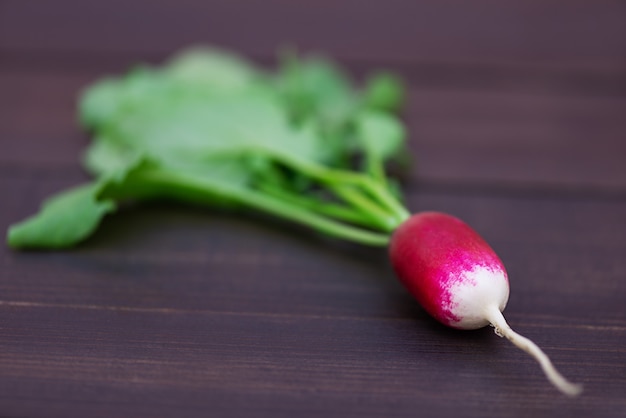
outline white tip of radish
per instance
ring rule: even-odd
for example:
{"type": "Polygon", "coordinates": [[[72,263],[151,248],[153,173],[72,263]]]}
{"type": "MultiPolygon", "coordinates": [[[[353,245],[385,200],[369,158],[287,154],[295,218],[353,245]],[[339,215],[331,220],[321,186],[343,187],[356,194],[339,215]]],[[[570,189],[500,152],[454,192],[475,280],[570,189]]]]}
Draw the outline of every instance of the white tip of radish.
{"type": "Polygon", "coordinates": [[[582,391],[582,385],[576,384],[569,381],[558,372],[547,355],[533,342],[529,339],[524,337],[512,330],[506,321],[500,310],[497,306],[491,305],[486,312],[486,317],[495,329],[495,333],[501,337],[505,337],[515,345],[530,355],[537,360],[549,381],[559,390],[563,393],[569,396],[578,396],[582,391]]]}
{"type": "Polygon", "coordinates": [[[448,308],[455,318],[459,320],[450,323],[449,325],[455,328],[468,330],[482,328],[490,323],[483,313],[484,307],[496,303],[500,310],[504,309],[509,297],[509,286],[506,271],[497,267],[476,265],[473,269],[464,271],[461,276],[455,279],[454,275],[449,281],[451,283],[448,291],[450,295],[450,304],[448,308]]]}

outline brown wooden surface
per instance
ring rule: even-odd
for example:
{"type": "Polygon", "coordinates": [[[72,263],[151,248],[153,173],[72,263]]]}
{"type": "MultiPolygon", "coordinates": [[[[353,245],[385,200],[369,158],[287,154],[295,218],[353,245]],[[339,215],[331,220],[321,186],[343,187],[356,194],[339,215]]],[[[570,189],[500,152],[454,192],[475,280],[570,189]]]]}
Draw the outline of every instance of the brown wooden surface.
{"type": "Polygon", "coordinates": [[[376,68],[390,68],[404,75],[411,89],[405,117],[417,166],[405,185],[411,210],[437,209],[453,213],[473,225],[497,249],[508,268],[513,288],[506,314],[512,326],[541,345],[567,377],[586,386],[582,397],[568,400],[550,387],[533,361],[487,329],[469,333],[449,330],[430,320],[394,279],[384,251],[342,244],[260,215],[230,215],[208,210],[161,204],[127,210],[106,220],[96,235],[74,250],[57,252],[16,252],[0,248],[0,416],[151,417],[209,416],[214,417],[448,417],[625,417],[626,405],[626,5],[617,1],[339,1],[81,1],[30,2],[0,0],[0,229],[35,211],[43,197],[86,179],[77,160],[87,141],[74,122],[75,95],[90,81],[142,61],[156,62],[188,43],[210,42],[235,49],[269,65],[277,46],[287,43],[331,53],[359,77],[376,68]]]}

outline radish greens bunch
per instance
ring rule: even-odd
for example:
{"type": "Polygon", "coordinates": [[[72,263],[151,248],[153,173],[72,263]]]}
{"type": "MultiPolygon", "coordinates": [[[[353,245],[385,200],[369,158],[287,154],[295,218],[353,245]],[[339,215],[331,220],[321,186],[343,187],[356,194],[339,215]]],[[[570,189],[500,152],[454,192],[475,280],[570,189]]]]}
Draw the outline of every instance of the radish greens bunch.
{"type": "Polygon", "coordinates": [[[61,193],[46,201],[39,214],[11,227],[8,234],[8,244],[14,248],[37,247],[59,248],[73,245],[90,235],[105,215],[116,210],[121,202],[162,198],[228,208],[259,210],[308,226],[323,233],[363,244],[386,245],[390,234],[408,215],[391,190],[383,166],[403,151],[404,129],[394,114],[401,104],[403,92],[400,82],[391,74],[381,73],[371,78],[363,90],[357,90],[343,72],[329,61],[314,57],[300,59],[291,53],[275,73],[261,70],[238,56],[212,49],[192,49],[181,54],[161,68],[140,67],[121,78],[110,78],[96,83],[85,91],[79,103],[79,115],[82,125],[92,133],[93,140],[85,155],[84,166],[94,177],[93,181],[61,193]]]}

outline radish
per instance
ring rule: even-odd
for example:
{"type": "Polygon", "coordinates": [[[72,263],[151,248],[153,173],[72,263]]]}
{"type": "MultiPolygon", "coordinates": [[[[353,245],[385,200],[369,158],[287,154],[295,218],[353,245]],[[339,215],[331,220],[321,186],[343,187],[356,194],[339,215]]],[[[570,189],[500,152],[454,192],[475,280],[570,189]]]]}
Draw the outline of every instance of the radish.
{"type": "Polygon", "coordinates": [[[554,368],[546,355],[532,342],[511,330],[501,313],[510,295],[506,271],[497,255],[469,226],[450,216],[432,212],[412,215],[399,199],[399,188],[385,170],[389,162],[401,167],[406,159],[406,130],[396,114],[404,99],[402,83],[394,76],[383,73],[370,79],[364,89],[356,89],[343,72],[330,61],[289,56],[278,72],[271,74],[228,52],[202,48],[187,51],[160,68],[141,68],[119,78],[107,78],[86,89],[79,103],[79,118],[95,138],[84,158],[85,167],[95,178],[89,183],[64,191],[45,201],[39,213],[9,227],[6,242],[13,248],[63,248],[78,244],[98,228],[103,217],[128,203],[160,198],[236,211],[262,212],[309,227],[319,233],[360,244],[384,247],[390,245],[391,260],[402,282],[432,316],[444,324],[459,329],[476,329],[491,323],[499,336],[504,336],[538,360],[551,382],[566,394],[575,395],[582,389],[563,378],[554,368]]]}
{"type": "Polygon", "coordinates": [[[572,397],[583,391],[581,386],[570,382],[557,371],[547,356],[535,343],[512,330],[502,314],[509,297],[508,276],[502,262],[490,246],[469,226],[453,216],[436,212],[422,212],[414,215],[401,224],[392,237],[389,251],[393,267],[401,282],[431,316],[445,325],[462,330],[478,329],[491,324],[498,336],[505,337],[537,360],[551,383],[562,392],[572,397]]]}

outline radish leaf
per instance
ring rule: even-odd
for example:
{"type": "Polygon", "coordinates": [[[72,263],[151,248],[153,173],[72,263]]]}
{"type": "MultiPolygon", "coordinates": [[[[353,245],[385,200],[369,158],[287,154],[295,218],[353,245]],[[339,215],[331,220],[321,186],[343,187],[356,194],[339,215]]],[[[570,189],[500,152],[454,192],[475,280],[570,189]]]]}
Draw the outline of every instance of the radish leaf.
{"type": "Polygon", "coordinates": [[[68,246],[85,238],[95,230],[104,215],[115,210],[115,204],[111,199],[99,200],[97,196],[101,188],[101,183],[89,183],[57,194],[43,204],[40,212],[36,215],[10,227],[8,233],[8,242],[11,247],[17,248],[30,247],[59,248],[68,246]]]}

